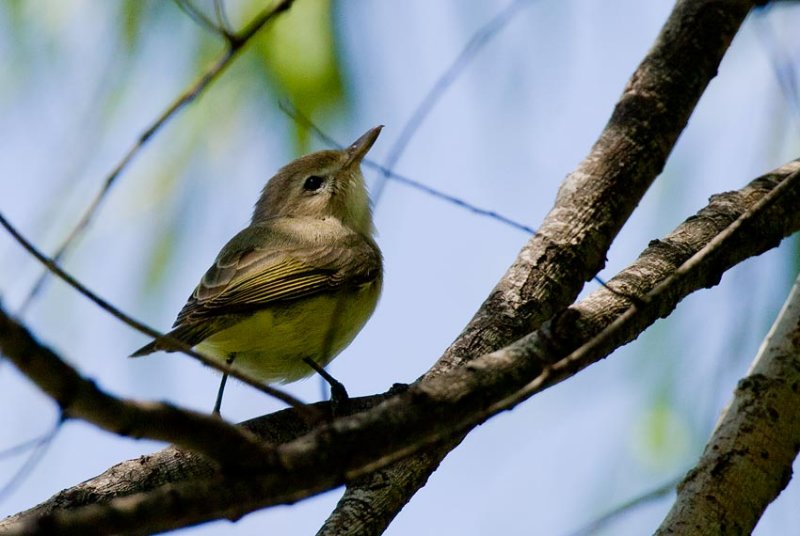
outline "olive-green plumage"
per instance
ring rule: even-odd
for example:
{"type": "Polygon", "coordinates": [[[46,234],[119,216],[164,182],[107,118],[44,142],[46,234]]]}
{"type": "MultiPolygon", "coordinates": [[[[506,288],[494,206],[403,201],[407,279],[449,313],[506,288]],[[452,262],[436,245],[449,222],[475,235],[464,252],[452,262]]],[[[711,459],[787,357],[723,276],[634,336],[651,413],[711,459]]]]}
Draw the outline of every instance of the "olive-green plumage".
{"type": "MultiPolygon", "coordinates": [[[[377,138],[381,126],[367,132],[348,148],[336,151],[322,151],[304,156],[283,167],[266,185],[255,207],[251,223],[225,245],[180,312],[169,335],[223,362],[235,356],[234,366],[266,381],[290,382],[310,375],[315,371],[302,359],[310,358],[323,367],[349,344],[371,315],[377,303],[382,283],[382,260],[380,251],[372,237],[374,231],[368,196],[360,166],[361,160],[377,138]]],[[[171,351],[167,341],[155,340],[131,355],[139,356],[162,350],[171,351]]]]}

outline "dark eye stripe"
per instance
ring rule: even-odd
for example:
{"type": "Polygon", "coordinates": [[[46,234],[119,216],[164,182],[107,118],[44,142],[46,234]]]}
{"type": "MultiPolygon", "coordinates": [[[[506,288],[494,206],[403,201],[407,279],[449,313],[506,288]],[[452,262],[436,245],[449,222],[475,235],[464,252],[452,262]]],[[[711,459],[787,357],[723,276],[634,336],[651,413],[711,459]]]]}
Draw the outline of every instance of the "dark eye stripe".
{"type": "Polygon", "coordinates": [[[324,178],[319,176],[312,175],[306,178],[303,186],[305,190],[310,191],[316,191],[321,187],[324,182],[324,178]]]}

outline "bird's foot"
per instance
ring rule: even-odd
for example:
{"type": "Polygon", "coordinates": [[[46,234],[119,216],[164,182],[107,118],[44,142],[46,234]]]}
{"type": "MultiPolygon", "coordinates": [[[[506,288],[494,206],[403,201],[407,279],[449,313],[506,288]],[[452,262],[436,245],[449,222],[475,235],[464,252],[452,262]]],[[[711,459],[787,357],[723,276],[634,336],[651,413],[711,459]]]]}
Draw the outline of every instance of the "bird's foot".
{"type": "Polygon", "coordinates": [[[331,410],[334,417],[345,414],[349,404],[350,398],[343,384],[337,380],[320,365],[310,358],[302,359],[323,378],[330,385],[331,399],[331,410]]]}

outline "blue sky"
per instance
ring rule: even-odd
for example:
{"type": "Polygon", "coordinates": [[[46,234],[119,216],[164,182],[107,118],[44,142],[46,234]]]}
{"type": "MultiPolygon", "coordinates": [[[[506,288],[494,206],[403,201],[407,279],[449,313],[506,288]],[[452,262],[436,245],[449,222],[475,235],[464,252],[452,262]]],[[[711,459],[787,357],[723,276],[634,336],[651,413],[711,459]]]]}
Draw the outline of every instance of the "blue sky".
{"type": "MultiPolygon", "coordinates": [[[[390,527],[386,534],[565,534],[611,508],[684,472],[697,458],[719,412],[753,356],[795,277],[797,245],[791,241],[730,271],[718,287],[692,295],[669,317],[603,362],[476,429],[444,463],[390,527]]],[[[408,177],[535,227],[550,208],[561,180],[580,162],[603,127],[628,77],[651,45],[673,3],[663,1],[531,0],[470,62],[422,124],[395,168],[408,177]]],[[[132,52],[122,45],[115,4],[95,0],[26,2],[14,19],[4,4],[0,15],[0,57],[7,67],[0,77],[0,210],[47,252],[60,242],[108,173],[146,125],[196,77],[199,68],[215,55],[214,41],[170,4],[146,24],[132,52]]],[[[65,264],[71,272],[117,306],[156,327],[166,329],[219,248],[246,223],[259,190],[275,170],[298,154],[293,124],[277,107],[282,96],[257,67],[250,51],[149,143],[116,184],[90,229],[65,264]]],[[[410,382],[425,372],[463,327],[525,243],[526,233],[475,215],[390,181],[374,211],[386,268],[384,293],[372,321],[330,368],[354,396],[383,391],[396,382],[410,382]]],[[[800,122],[778,86],[765,36],[785,48],[791,60],[800,45],[795,31],[799,9],[783,8],[747,19],[664,169],[610,250],[604,278],[630,263],[651,239],[661,237],[719,192],[736,188],[797,155],[800,122]]],[[[381,163],[417,105],[475,31],[508,4],[500,1],[351,1],[333,3],[333,27],[344,99],[314,117],[342,144],[378,123],[386,125],[370,156],[381,163]]],[[[187,357],[161,354],[134,361],[124,357],[146,340],[57,282],[52,282],[25,317],[38,336],[109,391],[129,398],[167,400],[206,412],[212,407],[218,377],[187,357]]],[[[154,443],[121,439],[76,422],[65,425],[40,463],[0,505],[0,516],[30,506],[121,461],[162,447],[154,443]]],[[[56,409],[8,364],[0,364],[0,449],[45,432],[55,419],[56,409]]],[[[340,489],[295,505],[252,514],[234,525],[222,521],[184,531],[191,534],[314,533],[342,493],[340,489]]],[[[0,235],[0,297],[12,311],[20,304],[40,270],[7,236],[0,235]]],[[[756,534],[776,534],[800,523],[800,487],[794,481],[764,516],[756,534]]],[[[226,392],[224,415],[235,422],[280,408],[278,404],[233,381],[226,392]]],[[[606,534],[639,534],[654,530],[671,504],[671,496],[639,509],[607,529],[606,534]]],[[[286,386],[295,396],[311,401],[320,398],[320,384],[314,379],[286,386]]],[[[19,457],[0,461],[0,482],[22,462],[19,457]]],[[[241,2],[230,3],[233,21],[241,2]]],[[[378,175],[365,169],[371,187],[378,175]]],[[[325,147],[311,139],[309,149],[325,147]]]]}

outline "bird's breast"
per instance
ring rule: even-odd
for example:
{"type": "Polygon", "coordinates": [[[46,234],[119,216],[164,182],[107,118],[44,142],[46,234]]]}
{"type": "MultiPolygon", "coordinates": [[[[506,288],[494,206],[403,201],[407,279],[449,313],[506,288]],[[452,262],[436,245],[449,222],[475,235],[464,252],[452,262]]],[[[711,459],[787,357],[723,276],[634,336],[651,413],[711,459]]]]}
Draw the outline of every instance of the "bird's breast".
{"type": "Polygon", "coordinates": [[[380,294],[381,282],[380,278],[354,288],[340,290],[334,293],[325,293],[283,304],[279,303],[256,312],[231,327],[214,334],[199,344],[196,349],[223,361],[235,353],[234,366],[268,382],[280,381],[286,383],[311,375],[313,371],[302,359],[310,357],[323,366],[328,363],[351,342],[369,318],[374,310],[380,294]]]}

